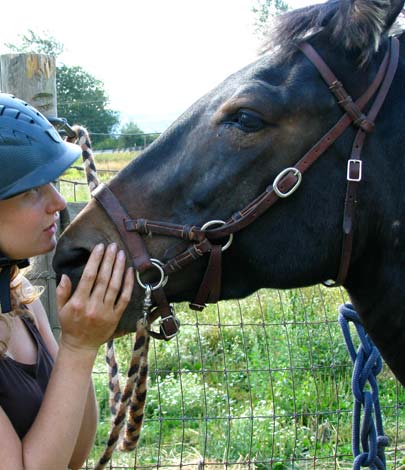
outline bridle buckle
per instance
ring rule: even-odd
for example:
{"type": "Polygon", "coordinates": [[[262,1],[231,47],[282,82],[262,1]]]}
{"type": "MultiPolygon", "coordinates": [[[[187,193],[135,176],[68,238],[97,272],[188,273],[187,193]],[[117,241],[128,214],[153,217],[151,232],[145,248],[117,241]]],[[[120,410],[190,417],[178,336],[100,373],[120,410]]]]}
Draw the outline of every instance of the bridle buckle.
{"type": "Polygon", "coordinates": [[[163,337],[166,341],[170,340],[178,334],[180,327],[180,321],[177,317],[173,312],[172,307],[171,308],[171,314],[161,319],[159,323],[160,331],[163,337]]]}
{"type": "Polygon", "coordinates": [[[294,167],[288,167],[281,171],[274,180],[273,185],[273,189],[277,196],[281,198],[286,198],[290,196],[290,195],[294,193],[301,183],[302,179],[302,174],[300,170],[294,167]],[[280,181],[290,173],[292,173],[296,179],[294,183],[287,191],[283,192],[279,187],[280,181]]]}
{"type": "Polygon", "coordinates": [[[362,180],[362,160],[356,159],[350,159],[348,160],[347,169],[347,181],[358,182],[362,180]]]}

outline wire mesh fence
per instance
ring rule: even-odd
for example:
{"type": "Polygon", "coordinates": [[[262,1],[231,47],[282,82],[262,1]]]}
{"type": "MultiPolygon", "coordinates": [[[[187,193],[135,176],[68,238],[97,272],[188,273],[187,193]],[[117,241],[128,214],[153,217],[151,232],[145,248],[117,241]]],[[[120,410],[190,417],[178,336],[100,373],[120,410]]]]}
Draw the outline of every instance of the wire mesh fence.
{"type": "MultiPolygon", "coordinates": [[[[176,312],[182,323],[180,334],[169,342],[152,341],[149,357],[149,387],[142,435],[136,451],[129,453],[115,452],[108,469],[230,469],[235,470],[272,469],[276,470],[303,469],[351,469],[353,462],[351,447],[352,419],[351,364],[337,319],[337,306],[347,300],[344,290],[315,286],[310,288],[282,291],[262,290],[245,299],[218,303],[199,313],[190,310],[186,304],[176,304],[176,312]]],[[[405,392],[385,365],[379,377],[381,402],[385,431],[391,442],[386,450],[387,468],[405,469],[405,392]]],[[[99,353],[93,375],[100,412],[100,422],[94,447],[84,469],[92,470],[106,443],[110,424],[108,405],[108,381],[104,353],[99,353]]],[[[116,341],[115,349],[123,380],[130,359],[133,339],[128,336],[116,341]]],[[[77,198],[77,192],[70,191],[70,199],[77,198]]]]}
{"type": "MultiPolygon", "coordinates": [[[[144,426],[138,449],[134,454],[115,454],[111,468],[163,468],[298,469],[323,469],[352,468],[351,442],[352,398],[350,383],[352,368],[337,321],[337,307],[345,293],[316,286],[312,288],[287,291],[261,291],[244,300],[221,302],[198,315],[183,304],[177,306],[176,312],[182,322],[181,334],[169,343],[153,341],[150,353],[149,389],[144,426]]],[[[400,468],[404,457],[404,394],[388,369],[384,369],[380,384],[380,395],[386,432],[390,439],[390,446],[387,451],[388,468],[400,468]]],[[[109,425],[106,369],[101,356],[93,373],[102,417],[96,443],[87,468],[91,468],[105,441],[109,425]]],[[[115,344],[120,365],[130,361],[131,338],[123,338],[115,344]]]]}

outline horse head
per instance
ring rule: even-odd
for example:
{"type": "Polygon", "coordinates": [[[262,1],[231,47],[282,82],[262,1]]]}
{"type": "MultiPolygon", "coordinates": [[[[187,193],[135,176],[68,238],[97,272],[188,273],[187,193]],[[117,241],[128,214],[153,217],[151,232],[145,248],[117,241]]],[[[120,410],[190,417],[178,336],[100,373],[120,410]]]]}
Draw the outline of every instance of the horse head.
{"type": "MultiPolygon", "coordinates": [[[[405,205],[401,187],[405,169],[401,154],[404,144],[404,94],[405,64],[401,54],[396,63],[393,57],[398,54],[388,33],[405,1],[372,0],[331,0],[326,3],[292,11],[280,17],[265,50],[258,60],[235,73],[199,100],[150,146],[108,183],[107,194],[112,193],[124,211],[113,216],[101,197],[94,197],[60,238],[54,261],[55,271],[67,273],[76,283],[95,243],[116,241],[134,262],[145,283],[149,282],[149,257],[159,260],[170,274],[163,290],[169,301],[196,300],[203,276],[216,277],[215,287],[203,280],[206,295],[222,299],[241,298],[260,288],[290,288],[310,285],[339,277],[359,312],[369,333],[400,380],[405,384],[405,366],[398,353],[405,344],[405,310],[400,285],[404,279],[402,266],[405,235],[402,223],[405,205]],[[134,244],[144,246],[139,253],[131,253],[131,235],[136,237],[134,244]],[[220,257],[221,248],[229,241],[233,241],[220,257]],[[380,95],[388,80],[388,87],[381,101],[380,95]],[[331,71],[333,84],[326,79],[331,71]],[[203,225],[216,220],[223,222],[203,225]]],[[[143,289],[138,286],[117,330],[117,334],[133,331],[142,312],[143,289]]]]}

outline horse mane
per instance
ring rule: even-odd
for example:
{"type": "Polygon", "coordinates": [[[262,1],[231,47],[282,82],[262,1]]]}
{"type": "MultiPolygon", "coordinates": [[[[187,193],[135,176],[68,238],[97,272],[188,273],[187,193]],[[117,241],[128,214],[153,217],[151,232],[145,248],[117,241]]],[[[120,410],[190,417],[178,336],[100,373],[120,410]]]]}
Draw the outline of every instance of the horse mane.
{"type": "Polygon", "coordinates": [[[283,53],[289,55],[296,50],[296,45],[303,40],[313,36],[321,31],[326,30],[333,43],[342,47],[348,51],[358,52],[360,65],[365,64],[378,49],[382,34],[386,31],[387,21],[387,13],[390,9],[390,0],[330,0],[325,3],[310,6],[290,11],[276,17],[262,49],[264,53],[276,47],[282,47],[283,53]]]}

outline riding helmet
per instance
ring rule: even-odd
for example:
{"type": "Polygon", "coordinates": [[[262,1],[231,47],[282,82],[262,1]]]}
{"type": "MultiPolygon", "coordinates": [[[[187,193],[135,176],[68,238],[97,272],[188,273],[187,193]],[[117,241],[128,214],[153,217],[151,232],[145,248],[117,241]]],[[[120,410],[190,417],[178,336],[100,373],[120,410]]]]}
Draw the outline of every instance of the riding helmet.
{"type": "Polygon", "coordinates": [[[59,134],[46,118],[38,111],[27,103],[10,94],[0,93],[0,200],[9,198],[33,188],[47,184],[57,179],[79,156],[81,151],[79,146],[63,141],[59,134]]]}

